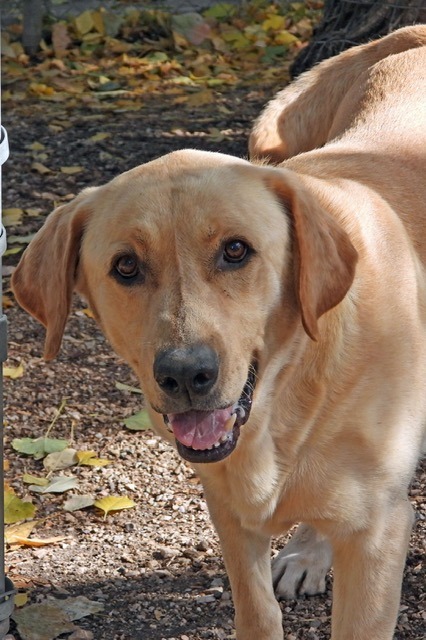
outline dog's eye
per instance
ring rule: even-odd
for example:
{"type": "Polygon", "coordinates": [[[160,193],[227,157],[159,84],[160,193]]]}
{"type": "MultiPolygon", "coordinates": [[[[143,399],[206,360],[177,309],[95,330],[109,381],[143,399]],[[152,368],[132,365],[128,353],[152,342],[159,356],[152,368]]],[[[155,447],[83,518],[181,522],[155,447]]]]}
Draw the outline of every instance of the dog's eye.
{"type": "Polygon", "coordinates": [[[243,261],[246,257],[248,253],[249,249],[246,243],[242,241],[237,239],[233,239],[228,242],[224,245],[223,254],[223,258],[225,262],[234,263],[239,263],[243,261]]]}
{"type": "Polygon", "coordinates": [[[119,277],[128,281],[134,280],[140,273],[140,266],[139,262],[137,258],[134,254],[130,253],[128,254],[124,254],[118,257],[115,261],[113,265],[114,276],[115,275],[119,277]]]}

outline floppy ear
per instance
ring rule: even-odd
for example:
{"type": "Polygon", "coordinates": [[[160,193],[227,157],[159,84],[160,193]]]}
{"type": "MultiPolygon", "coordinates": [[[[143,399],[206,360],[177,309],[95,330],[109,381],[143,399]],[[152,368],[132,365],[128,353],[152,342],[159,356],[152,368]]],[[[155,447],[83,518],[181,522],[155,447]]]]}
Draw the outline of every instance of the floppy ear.
{"type": "Polygon", "coordinates": [[[266,169],[268,175],[266,181],[276,194],[289,212],[293,222],[296,289],[299,301],[304,329],[311,339],[318,340],[318,319],[326,312],[334,307],[342,301],[353,282],[358,255],[346,232],[318,201],[316,195],[306,187],[300,177],[287,169],[266,169]]]}
{"type": "Polygon", "coordinates": [[[61,206],[51,213],[24,253],[12,277],[11,283],[14,294],[19,304],[46,327],[46,335],[44,357],[48,360],[54,358],[59,351],[64,330],[70,309],[77,271],[80,245],[85,223],[90,213],[87,201],[88,194],[96,189],[88,189],[83,192],[71,203],[61,206]]]}

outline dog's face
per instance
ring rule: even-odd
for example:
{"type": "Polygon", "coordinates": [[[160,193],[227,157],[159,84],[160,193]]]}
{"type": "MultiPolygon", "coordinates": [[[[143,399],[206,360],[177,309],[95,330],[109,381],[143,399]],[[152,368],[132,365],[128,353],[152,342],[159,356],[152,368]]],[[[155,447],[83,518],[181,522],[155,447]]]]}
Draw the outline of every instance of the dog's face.
{"type": "Polygon", "coordinates": [[[186,151],[175,153],[121,175],[107,185],[81,193],[74,202],[55,211],[27,251],[14,276],[14,288],[19,302],[47,326],[46,356],[51,357],[58,351],[73,287],[84,295],[114,349],[131,365],[139,377],[147,401],[174,434],[181,455],[192,462],[216,462],[228,456],[236,446],[241,426],[248,420],[257,379],[272,354],[275,339],[293,335],[301,327],[300,317],[310,337],[316,337],[318,317],[340,301],[351,284],[356,256],[346,236],[291,179],[277,170],[251,166],[248,162],[216,154],[186,151]],[[309,206],[322,212],[318,220],[309,220],[309,206]]]}

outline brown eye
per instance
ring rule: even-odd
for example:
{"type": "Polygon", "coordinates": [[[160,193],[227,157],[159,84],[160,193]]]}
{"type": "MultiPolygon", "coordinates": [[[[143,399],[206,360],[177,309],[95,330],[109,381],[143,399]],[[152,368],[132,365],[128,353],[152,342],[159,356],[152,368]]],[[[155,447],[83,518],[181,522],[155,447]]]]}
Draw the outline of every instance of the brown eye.
{"type": "Polygon", "coordinates": [[[238,263],[244,260],[248,253],[248,248],[247,244],[240,240],[231,240],[225,244],[223,252],[223,259],[227,262],[234,263],[238,263]]]}
{"type": "Polygon", "coordinates": [[[132,254],[126,254],[119,257],[114,264],[114,268],[117,274],[123,278],[128,279],[133,278],[138,275],[139,271],[139,263],[136,257],[132,254]]]}

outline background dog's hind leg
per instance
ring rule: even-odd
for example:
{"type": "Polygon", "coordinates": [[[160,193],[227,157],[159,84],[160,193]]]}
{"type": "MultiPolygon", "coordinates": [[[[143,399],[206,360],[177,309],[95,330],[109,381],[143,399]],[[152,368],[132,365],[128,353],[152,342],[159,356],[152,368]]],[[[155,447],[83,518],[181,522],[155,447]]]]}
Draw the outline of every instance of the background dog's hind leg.
{"type": "Polygon", "coordinates": [[[275,593],[278,598],[292,599],[302,595],[313,595],[325,592],[326,586],[326,576],[332,564],[332,551],[331,546],[327,539],[312,527],[301,523],[290,540],[272,561],[272,574],[275,593]]]}

